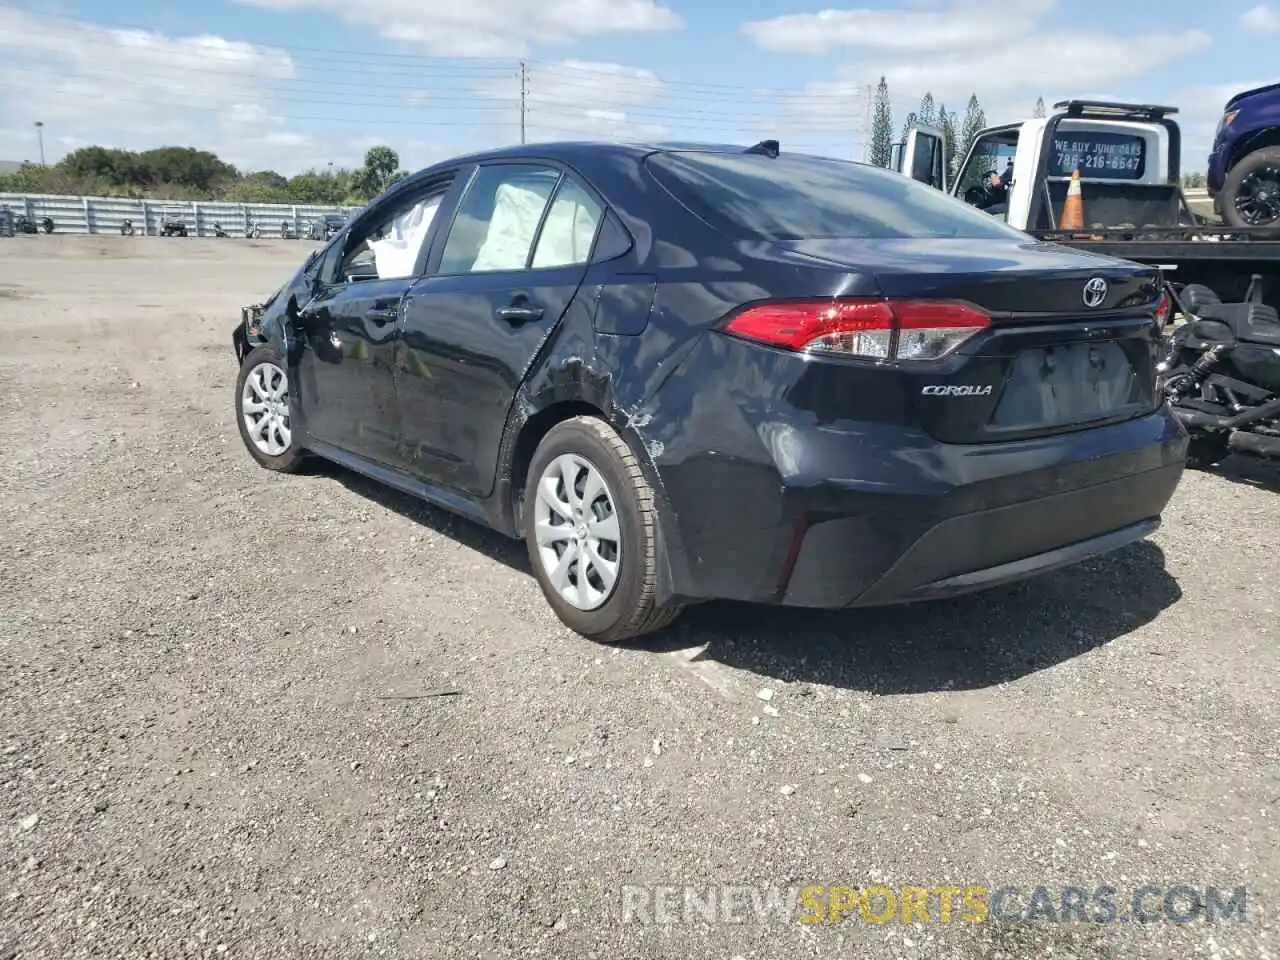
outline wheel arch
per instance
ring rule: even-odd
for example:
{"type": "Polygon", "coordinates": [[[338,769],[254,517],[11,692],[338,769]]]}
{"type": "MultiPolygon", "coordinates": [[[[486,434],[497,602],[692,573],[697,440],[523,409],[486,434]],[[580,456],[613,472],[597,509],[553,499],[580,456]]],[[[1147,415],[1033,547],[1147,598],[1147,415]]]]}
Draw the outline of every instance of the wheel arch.
{"type": "Polygon", "coordinates": [[[1231,149],[1224,173],[1224,177],[1247,156],[1257,150],[1269,147],[1280,146],[1280,126],[1268,126],[1248,133],[1239,138],[1231,149]]]}
{"type": "Polygon", "coordinates": [[[673,521],[669,503],[649,445],[633,418],[627,416],[613,400],[607,378],[578,380],[579,388],[570,392],[565,391],[563,381],[558,389],[546,391],[535,400],[524,387],[518,394],[509,417],[500,456],[498,479],[491,507],[493,525],[512,537],[523,537],[523,502],[532,458],[542,440],[556,425],[574,417],[585,416],[601,419],[615,429],[635,455],[654,493],[659,541],[659,597],[664,601],[678,594],[677,584],[686,582],[685,563],[678,527],[673,521]]]}

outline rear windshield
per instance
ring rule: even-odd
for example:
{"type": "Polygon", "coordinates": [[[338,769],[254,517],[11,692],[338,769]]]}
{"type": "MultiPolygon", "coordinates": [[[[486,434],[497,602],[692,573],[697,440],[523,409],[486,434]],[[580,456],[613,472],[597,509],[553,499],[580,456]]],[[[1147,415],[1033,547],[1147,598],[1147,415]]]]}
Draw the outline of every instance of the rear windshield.
{"type": "Polygon", "coordinates": [[[914,238],[1027,239],[1027,235],[952,197],[898,173],[856,163],[803,156],[770,158],[762,155],[671,152],[651,155],[646,162],[653,175],[670,193],[708,224],[738,237],[773,241],[830,238],[910,239],[914,238]]]}
{"type": "Polygon", "coordinates": [[[1078,167],[1083,178],[1122,180],[1141,180],[1145,172],[1147,139],[1140,135],[1095,131],[1060,131],[1055,135],[1048,176],[1053,177],[1070,177],[1078,167]]]}

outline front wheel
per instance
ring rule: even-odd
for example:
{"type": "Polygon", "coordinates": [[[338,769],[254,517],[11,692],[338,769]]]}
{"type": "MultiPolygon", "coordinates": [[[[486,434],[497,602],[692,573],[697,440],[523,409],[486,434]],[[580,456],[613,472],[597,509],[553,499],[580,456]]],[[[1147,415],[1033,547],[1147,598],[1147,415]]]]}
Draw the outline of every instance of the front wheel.
{"type": "Polygon", "coordinates": [[[658,518],[653,491],[628,445],[605,421],[591,417],[574,417],[551,428],[538,447],[530,465],[523,512],[527,546],[533,570],[546,599],[562,622],[575,632],[599,642],[615,643],[659,630],[673,621],[681,610],[677,605],[659,606],[657,599],[658,560],[658,518]]]}
{"type": "Polygon", "coordinates": [[[264,468],[280,472],[295,472],[303,459],[303,452],[298,445],[291,427],[289,407],[289,385],[285,362],[275,345],[264,344],[256,347],[245,356],[236,383],[235,409],[240,435],[251,456],[264,468]]]}

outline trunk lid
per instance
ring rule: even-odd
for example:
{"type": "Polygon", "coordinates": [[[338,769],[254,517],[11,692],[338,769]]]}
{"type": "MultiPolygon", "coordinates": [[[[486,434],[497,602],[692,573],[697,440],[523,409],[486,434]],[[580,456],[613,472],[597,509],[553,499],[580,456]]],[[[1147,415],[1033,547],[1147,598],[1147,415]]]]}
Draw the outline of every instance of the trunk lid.
{"type": "Polygon", "coordinates": [[[1158,291],[1158,271],[1151,267],[1038,241],[904,239],[874,240],[821,239],[783,243],[791,251],[832,266],[873,274],[881,293],[890,299],[963,300],[989,312],[992,325],[940,360],[899,362],[881,369],[911,406],[910,419],[940,441],[954,443],[980,443],[1026,439],[1106,424],[1150,413],[1158,404],[1155,388],[1158,331],[1151,317],[1158,291]]]}

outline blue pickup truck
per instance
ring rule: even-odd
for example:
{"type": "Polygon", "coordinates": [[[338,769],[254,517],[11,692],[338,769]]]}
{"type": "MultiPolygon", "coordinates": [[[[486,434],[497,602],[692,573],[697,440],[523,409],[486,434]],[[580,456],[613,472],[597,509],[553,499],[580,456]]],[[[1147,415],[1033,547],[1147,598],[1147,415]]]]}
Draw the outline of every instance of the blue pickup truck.
{"type": "Polygon", "coordinates": [[[1280,82],[1236,93],[1227,103],[1218,126],[1208,164],[1207,188],[1218,213],[1228,225],[1239,228],[1256,227],[1280,228],[1280,82]]]}

